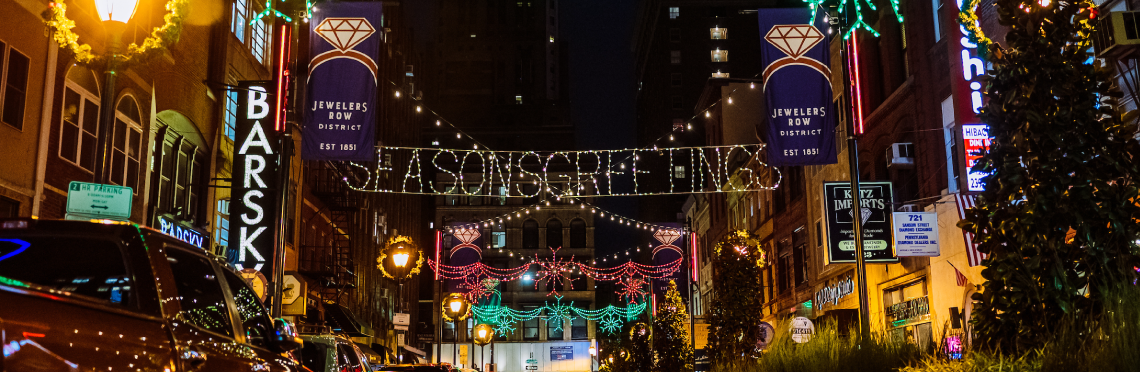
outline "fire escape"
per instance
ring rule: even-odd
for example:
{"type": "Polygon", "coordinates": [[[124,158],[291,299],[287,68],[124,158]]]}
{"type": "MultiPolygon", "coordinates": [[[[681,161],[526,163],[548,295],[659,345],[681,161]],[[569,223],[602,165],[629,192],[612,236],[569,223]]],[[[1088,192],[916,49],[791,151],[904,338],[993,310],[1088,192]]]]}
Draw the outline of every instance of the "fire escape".
{"type": "Polygon", "coordinates": [[[321,200],[325,206],[321,213],[326,213],[332,226],[332,235],[322,239],[312,239],[313,244],[303,244],[299,265],[301,273],[319,281],[321,298],[325,301],[340,302],[340,298],[347,291],[356,288],[357,275],[354,271],[352,234],[355,230],[355,221],[363,207],[364,201],[360,194],[349,189],[345,183],[345,177],[353,177],[351,171],[342,165],[324,161],[308,161],[305,173],[307,183],[311,188],[312,194],[321,200]]]}

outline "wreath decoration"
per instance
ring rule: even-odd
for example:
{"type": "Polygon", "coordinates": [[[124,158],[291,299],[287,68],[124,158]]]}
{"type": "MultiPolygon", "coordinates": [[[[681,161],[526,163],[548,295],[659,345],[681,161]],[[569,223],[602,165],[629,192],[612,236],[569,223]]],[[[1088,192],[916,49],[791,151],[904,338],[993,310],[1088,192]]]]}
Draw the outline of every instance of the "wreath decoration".
{"type": "MultiPolygon", "coordinates": [[[[398,235],[391,238],[386,242],[385,246],[377,260],[377,267],[386,278],[393,279],[397,279],[385,269],[384,260],[388,257],[388,253],[401,243],[407,246],[411,254],[415,256],[415,264],[405,277],[409,278],[420,273],[423,264],[425,260],[425,256],[411,238],[407,236],[398,235]]],[[[413,257],[409,257],[411,260],[413,257]]]]}
{"type": "Polygon", "coordinates": [[[451,297],[456,296],[463,297],[463,294],[453,293],[450,295],[441,302],[441,316],[444,321],[449,322],[461,321],[464,320],[473,314],[473,307],[469,303],[465,305],[467,307],[464,313],[459,315],[456,319],[450,318],[447,314],[450,309],[448,307],[449,305],[447,300],[451,297]]]}
{"type": "Polygon", "coordinates": [[[763,267],[767,265],[766,253],[759,248],[759,240],[752,236],[745,230],[737,230],[730,233],[723,239],[714,246],[714,251],[717,256],[721,256],[725,250],[731,249],[742,257],[754,257],[756,267],[763,267]]]}
{"type": "MultiPolygon", "coordinates": [[[[188,13],[190,0],[168,0],[166,7],[168,12],[164,17],[165,23],[153,29],[150,36],[143,40],[141,45],[132,43],[127,47],[127,51],[119,57],[125,62],[134,58],[141,59],[178,41],[182,28],[182,21],[188,13]]],[[[78,41],[79,37],[72,29],[76,26],[75,22],[66,16],[66,5],[63,0],[57,0],[49,4],[49,8],[44,12],[45,23],[57,43],[72,52],[76,61],[83,64],[88,64],[104,58],[92,53],[90,44],[83,44],[78,41]]]]}

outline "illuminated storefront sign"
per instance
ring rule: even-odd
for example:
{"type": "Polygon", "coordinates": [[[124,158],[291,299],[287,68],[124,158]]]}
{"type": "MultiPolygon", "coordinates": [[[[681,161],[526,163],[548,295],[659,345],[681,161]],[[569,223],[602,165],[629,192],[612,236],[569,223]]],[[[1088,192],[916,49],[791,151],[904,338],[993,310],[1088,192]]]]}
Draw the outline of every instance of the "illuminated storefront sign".
{"type": "Polygon", "coordinates": [[[923,296],[886,306],[885,311],[887,322],[893,326],[899,326],[916,321],[927,320],[930,314],[929,301],[927,296],[923,296]]]}
{"type": "MultiPolygon", "coordinates": [[[[980,181],[986,174],[979,172],[973,172],[969,169],[978,161],[981,152],[988,148],[991,138],[988,132],[988,125],[980,124],[978,117],[983,104],[981,77],[986,73],[985,63],[979,56],[976,43],[972,43],[964,26],[959,26],[960,37],[959,41],[953,48],[958,49],[952,56],[952,66],[960,64],[961,77],[952,86],[955,102],[955,121],[961,124],[964,153],[963,169],[958,170],[968,176],[963,178],[965,184],[960,186],[965,190],[971,192],[981,192],[985,187],[980,181]]],[[[957,9],[961,9],[962,0],[957,0],[958,5],[957,9]]],[[[955,17],[958,11],[953,11],[955,17]]]]}
{"type": "Polygon", "coordinates": [[[207,235],[195,230],[179,221],[165,216],[159,216],[158,218],[160,225],[160,231],[177,239],[203,249],[207,248],[204,244],[209,241],[207,235]]]}
{"type": "Polygon", "coordinates": [[[841,299],[853,293],[854,291],[854,284],[850,275],[848,275],[844,278],[839,280],[831,286],[824,287],[817,292],[815,296],[815,302],[821,310],[825,304],[837,305],[841,299]]]}
{"type": "Polygon", "coordinates": [[[987,150],[993,138],[988,134],[989,128],[986,124],[970,124],[962,126],[962,132],[965,166],[967,185],[966,190],[976,192],[983,191],[984,187],[982,180],[988,173],[973,171],[971,169],[980,159],[982,154],[987,150]]]}
{"type": "Polygon", "coordinates": [[[278,141],[278,134],[273,127],[276,105],[269,92],[273,92],[273,84],[269,82],[244,81],[239,84],[240,99],[238,105],[239,116],[236,125],[233,177],[231,181],[233,196],[230,207],[230,247],[237,249],[236,266],[241,269],[250,268],[271,274],[272,264],[266,265],[272,259],[275,245],[277,204],[275,198],[278,180],[277,175],[277,155],[274,148],[278,141]]]}

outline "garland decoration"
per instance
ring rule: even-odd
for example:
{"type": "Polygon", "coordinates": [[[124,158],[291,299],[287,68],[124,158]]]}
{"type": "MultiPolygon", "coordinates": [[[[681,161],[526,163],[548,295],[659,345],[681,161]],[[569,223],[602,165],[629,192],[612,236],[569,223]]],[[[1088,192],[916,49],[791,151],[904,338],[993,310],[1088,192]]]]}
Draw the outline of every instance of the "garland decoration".
{"type": "Polygon", "coordinates": [[[539,273],[544,279],[546,275],[552,275],[554,269],[576,270],[597,281],[622,281],[629,278],[640,278],[659,279],[668,278],[682,267],[682,258],[662,265],[645,265],[630,261],[614,267],[604,268],[592,267],[580,262],[552,261],[539,261],[536,253],[534,261],[524,263],[519,267],[503,269],[490,267],[480,262],[462,266],[454,266],[443,264],[430,259],[426,260],[430,268],[439,273],[441,279],[458,280],[473,280],[479,278],[493,278],[503,281],[511,281],[521,279],[534,265],[547,268],[539,273]]]}
{"type": "Polygon", "coordinates": [[[401,235],[397,235],[388,239],[383,250],[377,260],[377,267],[386,278],[393,279],[398,279],[391,275],[385,267],[385,261],[391,251],[401,245],[405,246],[413,257],[409,257],[409,261],[415,258],[415,264],[404,278],[409,278],[420,273],[422,267],[426,257],[410,237],[401,235]]]}
{"type": "MultiPolygon", "coordinates": [[[[168,0],[165,7],[168,12],[164,17],[164,23],[154,29],[141,45],[132,43],[127,47],[127,52],[117,57],[124,62],[134,59],[141,59],[178,41],[182,28],[182,21],[188,13],[190,0],[168,0]]],[[[53,1],[43,15],[45,23],[52,35],[53,40],[61,46],[71,51],[76,61],[82,64],[89,64],[104,58],[92,53],[91,45],[79,43],[79,37],[72,29],[76,26],[75,22],[67,17],[65,0],[53,1]]]]}
{"type": "Polygon", "coordinates": [[[977,46],[978,56],[984,61],[990,60],[991,52],[997,52],[997,50],[990,51],[993,41],[986,36],[979,24],[979,19],[975,11],[980,0],[962,0],[960,10],[958,14],[958,22],[966,32],[964,36],[977,46]]]}
{"type": "MultiPolygon", "coordinates": [[[[477,323],[484,323],[494,325],[496,333],[509,334],[515,330],[514,324],[535,319],[551,320],[560,319],[571,320],[577,317],[598,322],[598,328],[609,334],[614,334],[620,330],[625,321],[633,320],[645,311],[646,303],[635,304],[624,307],[617,307],[610,305],[602,309],[593,310],[574,307],[572,302],[568,305],[561,304],[561,296],[553,304],[547,303],[536,309],[521,311],[493,304],[472,306],[477,323]]],[[[561,329],[563,322],[555,322],[557,329],[561,329]]]]}

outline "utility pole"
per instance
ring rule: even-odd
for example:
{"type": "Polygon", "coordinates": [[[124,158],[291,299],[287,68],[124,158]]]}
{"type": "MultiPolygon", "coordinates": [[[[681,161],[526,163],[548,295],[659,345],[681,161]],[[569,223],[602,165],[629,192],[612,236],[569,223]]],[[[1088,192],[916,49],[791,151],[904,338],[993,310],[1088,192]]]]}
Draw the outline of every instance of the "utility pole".
{"type": "MultiPolygon", "coordinates": [[[[855,132],[854,119],[857,111],[853,105],[851,97],[854,93],[850,85],[851,81],[850,77],[853,72],[848,70],[848,57],[849,53],[847,41],[843,40],[841,44],[841,56],[844,60],[844,88],[848,97],[848,106],[843,109],[852,110],[852,120],[846,120],[847,148],[851,196],[851,208],[856,258],[856,273],[858,285],[859,307],[859,324],[861,337],[869,336],[870,332],[869,303],[867,289],[865,256],[861,212],[861,192],[857,137],[855,132]]],[[[843,16],[842,25],[830,9],[824,9],[827,13],[829,23],[838,30],[838,35],[844,35],[843,26],[848,24],[848,17],[851,12],[842,12],[843,16]]],[[[857,48],[857,35],[856,39],[852,39],[852,45],[857,48]]]]}

